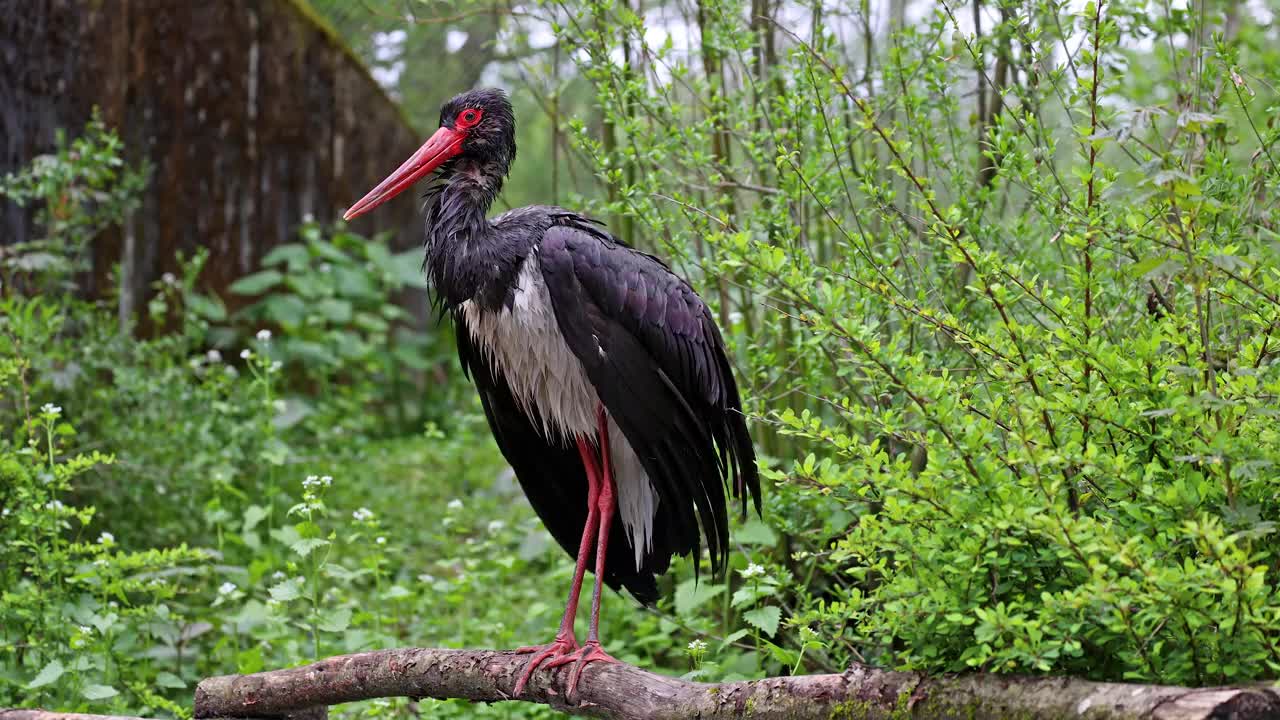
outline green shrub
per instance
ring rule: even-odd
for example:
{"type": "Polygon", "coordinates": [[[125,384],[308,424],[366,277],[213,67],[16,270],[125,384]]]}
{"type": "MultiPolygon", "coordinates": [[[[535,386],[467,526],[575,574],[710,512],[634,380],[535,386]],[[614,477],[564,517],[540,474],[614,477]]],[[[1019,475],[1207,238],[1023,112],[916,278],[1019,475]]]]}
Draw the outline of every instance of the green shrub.
{"type": "Polygon", "coordinates": [[[24,288],[44,291],[65,290],[73,286],[72,274],[89,268],[87,250],[92,239],[102,230],[118,223],[140,205],[141,192],[147,183],[148,167],[130,168],[122,158],[122,144],[117,134],[102,123],[96,111],[82,135],[69,142],[61,129],[56,134],[54,152],[37,157],[27,170],[0,178],[0,195],[22,207],[37,203],[35,219],[43,234],[26,242],[9,244],[0,256],[0,269],[7,286],[20,283],[24,288]]]}
{"type": "Polygon", "coordinates": [[[392,253],[382,239],[369,240],[337,228],[326,237],[319,225],[308,221],[299,230],[299,242],[274,247],[262,260],[263,269],[233,282],[230,292],[258,299],[237,312],[230,327],[214,335],[215,342],[231,348],[265,327],[278,329],[282,336],[271,347],[272,357],[282,362],[293,387],[308,395],[339,395],[343,401],[326,403],[335,414],[326,421],[351,423],[367,417],[378,423],[348,430],[383,434],[404,433],[421,426],[432,407],[431,419],[442,420],[447,414],[439,410],[458,399],[448,393],[454,386],[440,381],[439,363],[452,360],[452,343],[437,347],[437,336],[423,331],[427,311],[421,249],[392,253]],[[422,317],[413,318],[397,301],[410,295],[420,301],[422,317]]]}
{"type": "MultiPolygon", "coordinates": [[[[1277,494],[1280,286],[1277,251],[1276,52],[1266,32],[1229,3],[1206,3],[1199,13],[1140,3],[1092,3],[1069,16],[1061,2],[990,3],[979,30],[950,3],[937,3],[914,25],[896,19],[888,36],[876,35],[866,3],[819,3],[801,25],[741,13],[737,2],[707,2],[683,20],[700,31],[691,56],[612,2],[569,8],[565,30],[603,111],[603,137],[580,121],[571,127],[575,144],[600,170],[610,192],[601,213],[635,218],[637,242],[652,241],[689,271],[729,325],[764,448],[777,460],[766,515],[779,540],[750,554],[778,584],[762,602],[729,603],[742,617],[721,622],[725,632],[784,620],[769,669],[837,668],[854,658],[902,668],[1066,673],[1200,685],[1280,674],[1280,597],[1276,592],[1277,494]],[[843,43],[832,33],[866,22],[866,34],[843,43]]],[[[738,578],[735,598],[759,590],[738,578]]]]}

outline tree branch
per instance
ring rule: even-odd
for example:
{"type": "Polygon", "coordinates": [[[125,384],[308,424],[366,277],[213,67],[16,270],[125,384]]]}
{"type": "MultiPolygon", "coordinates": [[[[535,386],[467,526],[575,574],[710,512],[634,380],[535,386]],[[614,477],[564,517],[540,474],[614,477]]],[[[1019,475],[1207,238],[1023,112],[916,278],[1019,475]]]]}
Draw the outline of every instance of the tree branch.
{"type": "MultiPolygon", "coordinates": [[[[562,693],[568,669],[536,672],[522,700],[541,703],[571,714],[630,720],[690,718],[880,718],[899,717],[906,708],[914,718],[1019,718],[1054,720],[1084,715],[1096,720],[1117,719],[1186,720],[1231,717],[1242,720],[1280,715],[1280,695],[1273,688],[1255,687],[1204,689],[1094,682],[1073,679],[981,675],[927,677],[916,673],[886,671],[858,665],[841,674],[786,677],[718,684],[695,683],[654,674],[629,665],[591,664],[587,669],[576,698],[569,700],[562,693]]],[[[340,656],[297,668],[248,675],[209,678],[196,689],[195,718],[281,715],[297,709],[382,697],[457,698],[485,702],[509,701],[511,690],[528,657],[509,652],[407,648],[340,656]]]]}
{"type": "MultiPolygon", "coordinates": [[[[1059,720],[1086,716],[1092,720],[1257,720],[1280,717],[1280,691],[1265,685],[1199,689],[1165,686],[1094,682],[1069,678],[1006,676],[982,674],[928,676],[855,665],[841,674],[782,677],[718,684],[697,683],[650,673],[628,664],[589,665],[575,698],[566,699],[563,690],[569,668],[535,673],[522,700],[544,704],[569,714],[625,720],[655,720],[751,718],[812,720],[835,718],[884,719],[892,718],[994,720],[1015,717],[1027,720],[1059,720]]],[[[203,719],[288,718],[292,720],[325,720],[327,706],[382,697],[453,698],[481,702],[506,701],[529,656],[497,651],[406,648],[339,656],[292,669],[205,679],[195,689],[195,718],[203,719]]],[[[27,710],[0,710],[0,720],[136,720],[140,719],[27,710]]]]}

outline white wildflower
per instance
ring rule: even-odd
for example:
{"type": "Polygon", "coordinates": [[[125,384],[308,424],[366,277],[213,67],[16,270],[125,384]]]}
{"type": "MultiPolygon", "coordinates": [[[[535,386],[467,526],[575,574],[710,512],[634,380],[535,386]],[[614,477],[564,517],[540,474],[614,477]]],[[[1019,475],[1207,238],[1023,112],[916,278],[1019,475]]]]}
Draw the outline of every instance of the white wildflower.
{"type": "Polygon", "coordinates": [[[270,342],[272,338],[272,334],[270,330],[266,329],[262,329],[257,332],[256,336],[257,340],[261,342],[266,343],[270,342]]]}
{"type": "Polygon", "coordinates": [[[251,350],[246,348],[240,352],[240,359],[247,360],[251,358],[253,354],[251,350]]]}
{"type": "Polygon", "coordinates": [[[209,350],[206,354],[206,358],[208,362],[213,363],[220,363],[222,360],[222,356],[219,350],[215,349],[209,350]]]}
{"type": "Polygon", "coordinates": [[[54,499],[45,504],[45,508],[56,511],[64,509],[64,504],[59,500],[54,499]]]}
{"type": "Polygon", "coordinates": [[[41,409],[42,413],[56,417],[60,415],[62,411],[62,407],[47,402],[41,409]]]}
{"type": "Polygon", "coordinates": [[[352,513],[353,519],[359,522],[366,522],[372,520],[375,514],[367,508],[362,507],[352,513]]]}
{"type": "Polygon", "coordinates": [[[695,639],[688,644],[688,648],[691,652],[698,653],[705,652],[708,647],[707,643],[703,640],[699,639],[695,639]]]}
{"type": "Polygon", "coordinates": [[[382,536],[378,536],[375,541],[377,545],[382,545],[386,544],[386,538],[382,536]]]}
{"type": "Polygon", "coordinates": [[[219,595],[229,595],[235,591],[238,587],[233,583],[229,582],[225,582],[219,586],[218,591],[219,595]]]}
{"type": "Polygon", "coordinates": [[[304,488],[308,488],[317,487],[321,484],[318,476],[314,475],[310,475],[305,478],[302,484],[304,488]]]}
{"type": "Polygon", "coordinates": [[[331,485],[333,479],[330,475],[320,476],[319,481],[323,486],[328,487],[331,485]]]}
{"type": "Polygon", "coordinates": [[[488,531],[490,534],[494,534],[502,530],[505,526],[505,522],[501,520],[494,520],[488,523],[488,531]]]}
{"type": "Polygon", "coordinates": [[[751,578],[764,575],[766,571],[764,567],[755,563],[750,563],[746,569],[740,571],[740,575],[744,578],[751,578]]]}
{"type": "Polygon", "coordinates": [[[192,357],[189,361],[189,366],[194,370],[198,370],[201,366],[203,362],[203,359],[199,357],[192,357]]]}
{"type": "Polygon", "coordinates": [[[286,574],[282,571],[276,570],[272,575],[273,580],[283,580],[287,578],[286,574]]]}
{"type": "Polygon", "coordinates": [[[454,511],[459,510],[463,508],[463,504],[461,500],[455,498],[447,504],[447,508],[454,511]]]}
{"type": "Polygon", "coordinates": [[[100,535],[98,539],[98,543],[104,545],[110,545],[114,543],[115,539],[113,533],[103,531],[100,535]]]}
{"type": "Polygon", "coordinates": [[[78,628],[79,632],[86,635],[91,635],[94,629],[90,626],[84,625],[79,625],[78,628]]]}
{"type": "Polygon", "coordinates": [[[417,575],[417,579],[422,583],[427,584],[434,583],[435,579],[432,575],[425,573],[417,575]]]}
{"type": "Polygon", "coordinates": [[[273,373],[278,372],[282,369],[282,361],[275,361],[269,366],[268,370],[273,373]]]}
{"type": "Polygon", "coordinates": [[[6,507],[0,510],[0,517],[7,517],[11,514],[11,509],[6,507]]]}
{"type": "Polygon", "coordinates": [[[164,272],[161,278],[162,282],[166,285],[171,286],[175,285],[177,281],[175,275],[170,272],[164,272]]]}
{"type": "Polygon", "coordinates": [[[309,212],[304,214],[302,219],[304,223],[312,223],[315,219],[313,214],[309,212]]]}

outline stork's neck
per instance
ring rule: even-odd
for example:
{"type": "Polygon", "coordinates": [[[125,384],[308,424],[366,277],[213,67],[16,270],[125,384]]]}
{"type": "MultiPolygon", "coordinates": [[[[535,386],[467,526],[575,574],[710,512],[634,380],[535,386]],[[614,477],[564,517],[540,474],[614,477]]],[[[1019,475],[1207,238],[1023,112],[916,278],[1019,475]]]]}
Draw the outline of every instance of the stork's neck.
{"type": "Polygon", "coordinates": [[[435,290],[446,307],[453,308],[468,300],[482,301],[486,305],[500,303],[528,250],[528,245],[518,238],[501,236],[488,221],[487,213],[502,186],[506,169],[463,160],[454,167],[442,188],[431,197],[427,207],[426,267],[435,290]]]}

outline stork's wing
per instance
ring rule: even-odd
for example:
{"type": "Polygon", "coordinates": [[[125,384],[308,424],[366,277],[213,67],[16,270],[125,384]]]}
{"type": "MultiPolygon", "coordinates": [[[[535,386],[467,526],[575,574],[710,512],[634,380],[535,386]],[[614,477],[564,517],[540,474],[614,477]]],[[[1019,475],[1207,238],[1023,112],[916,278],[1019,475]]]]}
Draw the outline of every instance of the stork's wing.
{"type": "Polygon", "coordinates": [[[659,497],[654,543],[681,554],[700,551],[699,522],[716,572],[725,564],[728,552],[728,525],[725,490],[727,484],[745,508],[748,494],[759,512],[759,480],[752,446],[741,410],[739,394],[718,328],[707,306],[686,283],[655,258],[626,247],[596,226],[567,213],[546,231],[537,252],[560,331],[583,365],[601,400],[637,454],[659,497]]]}
{"type": "MultiPolygon", "coordinates": [[[[541,429],[541,423],[533,421],[517,403],[506,381],[483,356],[472,340],[462,317],[454,316],[459,358],[463,368],[477,387],[488,422],[501,452],[510,465],[535,511],[556,540],[572,556],[576,556],[587,515],[587,482],[583,465],[575,447],[547,440],[541,429]]],[[[619,516],[615,514],[609,542],[612,547],[628,549],[606,555],[605,582],[615,590],[625,586],[642,604],[653,604],[659,596],[654,573],[637,570],[630,558],[633,552],[619,516]]],[[[587,566],[594,568],[594,548],[587,566]]]]}

